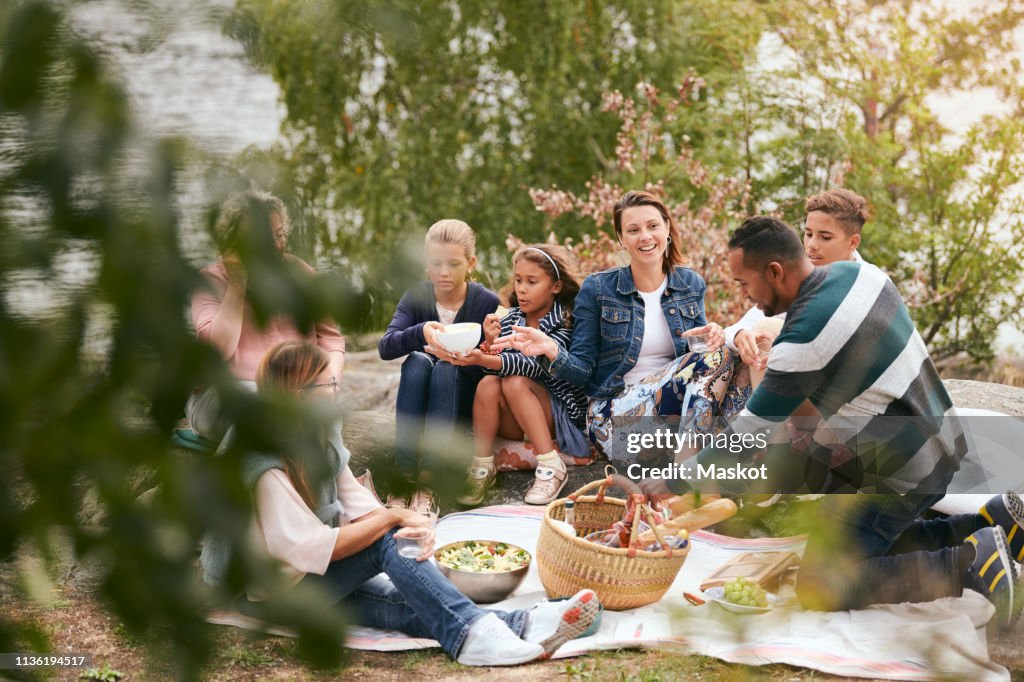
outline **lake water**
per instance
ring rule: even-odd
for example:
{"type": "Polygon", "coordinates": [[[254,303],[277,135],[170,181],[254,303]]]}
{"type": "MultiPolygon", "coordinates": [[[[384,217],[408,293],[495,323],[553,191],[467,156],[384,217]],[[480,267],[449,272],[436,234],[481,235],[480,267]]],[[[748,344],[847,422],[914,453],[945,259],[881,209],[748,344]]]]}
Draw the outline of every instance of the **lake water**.
{"type": "MultiPolygon", "coordinates": [[[[219,20],[234,4],[229,0],[217,0],[165,3],[137,3],[102,0],[71,5],[70,14],[72,27],[103,53],[129,93],[143,143],[172,135],[186,136],[207,155],[229,158],[250,146],[265,148],[276,142],[285,111],[278,99],[279,89],[270,76],[251,67],[239,43],[223,35],[219,20]]],[[[92,283],[97,272],[98,255],[80,244],[57,256],[53,276],[30,268],[13,273],[3,285],[3,295],[13,313],[29,318],[46,317],[59,310],[67,295],[92,283]]],[[[215,259],[204,225],[203,209],[210,200],[201,166],[180,168],[176,199],[184,253],[199,267],[215,259]]],[[[106,346],[107,317],[101,306],[92,311],[86,343],[91,352],[102,352],[106,346]]],[[[28,197],[19,199],[11,216],[24,231],[36,230],[42,214],[28,197]]],[[[18,130],[0,130],[0,149],[16,143],[18,130]]]]}
{"type": "MultiPolygon", "coordinates": [[[[265,148],[277,141],[285,111],[279,100],[279,89],[270,76],[251,67],[240,44],[222,34],[220,20],[234,4],[229,0],[194,0],[171,3],[137,3],[113,0],[100,0],[71,5],[72,25],[106,55],[128,90],[144,136],[154,139],[169,135],[185,135],[207,153],[228,158],[250,146],[265,148]]],[[[27,316],[45,315],[59,305],[60,293],[87,285],[96,272],[97,255],[81,248],[61,255],[57,262],[55,280],[29,270],[16,273],[4,286],[4,297],[15,312],[27,316]]],[[[203,210],[209,199],[201,167],[182,168],[177,194],[182,244],[187,256],[200,267],[214,256],[202,224],[203,210]]],[[[954,93],[934,101],[947,123],[956,130],[963,130],[981,115],[992,110],[998,102],[992,92],[954,93]]],[[[1001,329],[1000,347],[1024,349],[1024,334],[1013,328],[1001,329]]],[[[90,338],[102,348],[104,320],[99,312],[90,338]]],[[[28,230],[36,213],[28,200],[19,212],[28,230]]],[[[10,141],[13,136],[0,134],[0,148],[5,137],[10,141]]]]}

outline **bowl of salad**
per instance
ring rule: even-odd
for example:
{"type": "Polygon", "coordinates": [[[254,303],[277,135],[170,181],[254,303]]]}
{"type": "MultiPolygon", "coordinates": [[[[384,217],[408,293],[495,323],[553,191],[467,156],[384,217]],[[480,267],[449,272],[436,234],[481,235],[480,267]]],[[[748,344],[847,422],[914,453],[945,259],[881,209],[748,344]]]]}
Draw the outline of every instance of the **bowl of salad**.
{"type": "Polygon", "coordinates": [[[475,603],[493,603],[505,599],[517,588],[527,574],[532,558],[529,552],[513,544],[490,540],[471,540],[451,543],[436,550],[434,556],[440,571],[460,590],[475,603]]]}

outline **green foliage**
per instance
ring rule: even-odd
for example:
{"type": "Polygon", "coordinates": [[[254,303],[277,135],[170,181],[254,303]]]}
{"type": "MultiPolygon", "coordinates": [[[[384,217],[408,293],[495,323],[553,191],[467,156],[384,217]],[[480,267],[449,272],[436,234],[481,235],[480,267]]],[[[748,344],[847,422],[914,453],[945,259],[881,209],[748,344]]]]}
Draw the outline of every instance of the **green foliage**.
{"type": "MultiPolygon", "coordinates": [[[[1008,52],[1013,31],[1021,24],[1024,14],[1008,5],[992,5],[986,12],[960,19],[924,3],[862,1],[838,5],[828,2],[783,2],[764,5],[768,30],[782,40],[783,56],[775,68],[746,67],[738,78],[709,83],[701,106],[667,109],[649,106],[636,129],[624,125],[632,157],[644,148],[645,140],[666,141],[672,151],[654,144],[643,165],[609,164],[591,179],[586,198],[554,189],[532,194],[538,209],[556,217],[568,211],[592,217],[599,229],[620,189],[654,184],[677,214],[693,265],[709,281],[709,308],[724,322],[734,319],[736,300],[723,305],[717,288],[729,283],[721,246],[735,223],[734,211],[777,211],[793,223],[802,222],[804,198],[833,185],[845,185],[868,197],[874,217],[866,227],[861,253],[890,272],[904,294],[933,357],[939,362],[964,355],[988,363],[994,356],[993,344],[1000,324],[1022,322],[1024,227],[1021,215],[1022,124],[1017,62],[1008,52]],[[991,87],[1009,103],[1006,113],[987,115],[958,138],[937,119],[935,98],[956,87],[991,87]],[[711,177],[706,186],[683,182],[673,152],[692,142],[698,177],[711,177]],[[738,178],[748,187],[740,201],[727,189],[738,178]],[[699,143],[710,135],[722,142],[715,148],[699,143]],[[963,44],[990,44],[990,49],[963,49],[963,44]]],[[[615,152],[623,158],[622,132],[615,152]]]]}
{"type": "MultiPolygon", "coordinates": [[[[284,3],[267,0],[244,0],[228,25],[231,33],[246,42],[253,57],[267,66],[282,89],[287,108],[286,151],[303,204],[310,209],[328,258],[362,269],[381,243],[397,243],[411,235],[415,243],[430,224],[443,217],[461,217],[478,230],[486,265],[506,264],[502,242],[510,232],[528,241],[542,239],[544,220],[535,214],[524,188],[554,185],[579,190],[601,162],[601,151],[614,136],[618,121],[599,112],[603,91],[632,88],[639,72],[661,87],[671,87],[692,68],[724,78],[751,57],[760,30],[756,15],[742,2],[612,0],[575,3],[458,1],[438,4],[396,0],[284,3]]],[[[579,236],[586,222],[565,226],[565,236],[579,236]]]]}
{"type": "Polygon", "coordinates": [[[279,660],[265,648],[260,647],[257,642],[233,645],[223,655],[224,660],[223,667],[230,667],[237,666],[243,668],[251,668],[272,665],[279,660]]]}
{"type": "MultiPolygon", "coordinates": [[[[711,177],[741,181],[749,192],[722,204],[716,213],[776,211],[794,224],[802,219],[804,198],[833,185],[845,185],[869,198],[874,217],[865,230],[864,256],[894,274],[936,359],[965,355],[988,362],[998,324],[1020,322],[1023,229],[1019,216],[1020,91],[1011,40],[1024,14],[1015,2],[988,3],[972,12],[920,0],[855,0],[845,3],[796,0],[762,3],[661,0],[657,2],[505,3],[465,0],[430,6],[401,0],[362,0],[344,3],[241,0],[227,27],[280,84],[288,112],[280,158],[326,258],[358,275],[375,262],[382,242],[395,245],[391,252],[415,259],[423,229],[440,217],[461,216],[477,229],[489,282],[504,280],[504,241],[509,233],[526,242],[546,239],[548,225],[524,191],[537,187],[578,197],[665,180],[669,203],[705,210],[708,189],[672,180],[674,154],[686,144],[711,177]],[[634,142],[656,153],[633,170],[620,167],[621,118],[601,104],[615,90],[630,95],[641,81],[669,94],[693,73],[706,83],[699,96],[667,117],[635,128],[664,135],[634,142]],[[1005,115],[990,114],[958,139],[936,115],[936,99],[954,89],[988,88],[1008,102],[1005,115]]],[[[716,250],[732,223],[716,221],[696,239],[712,246],[694,262],[710,281],[726,287],[716,250]]],[[[603,223],[580,210],[565,212],[554,225],[558,242],[570,237],[577,245],[603,223]]],[[[378,311],[396,298],[406,283],[394,281],[378,300],[378,311]]]]}
{"type": "MultiPolygon", "coordinates": [[[[271,404],[259,396],[240,394],[217,352],[195,340],[185,313],[191,294],[205,282],[180,251],[172,189],[187,146],[180,139],[149,143],[135,137],[129,101],[96,52],[72,32],[57,5],[32,1],[4,5],[0,12],[0,123],[6,143],[0,174],[0,467],[0,561],[34,549],[52,573],[59,555],[56,537],[69,536],[73,558],[99,565],[99,593],[128,636],[138,636],[175,663],[179,676],[195,679],[214,651],[204,612],[225,604],[247,584],[285,595],[258,614],[299,631],[298,653],[320,667],[339,664],[344,619],[313,590],[282,590],[278,573],[269,563],[237,547],[224,588],[204,589],[195,571],[196,548],[203,533],[211,527],[241,540],[250,514],[249,495],[239,479],[239,452],[254,448],[275,450],[285,424],[328,418],[306,413],[293,404],[271,404]],[[237,449],[219,458],[183,459],[167,438],[192,388],[202,384],[218,386],[244,432],[237,449]],[[84,273],[68,281],[67,262],[84,264],[84,273]],[[138,480],[158,487],[139,502],[138,480]],[[110,343],[96,349],[91,336],[97,328],[110,343]],[[40,301],[25,306],[26,290],[39,292],[40,301]],[[85,524],[82,512],[88,501],[90,515],[103,522],[85,524]]],[[[339,276],[313,278],[295,275],[273,252],[268,239],[253,239],[242,255],[250,274],[251,303],[260,320],[285,310],[306,330],[318,319],[333,318],[355,331],[372,306],[372,285],[357,291],[339,276]]],[[[0,651],[48,651],[45,632],[0,613],[0,651]]],[[[30,568],[21,577],[27,597],[47,598],[47,578],[30,568]]]]}
{"type": "MultiPolygon", "coordinates": [[[[826,160],[840,158],[845,163],[837,179],[868,198],[875,216],[865,229],[864,256],[890,271],[910,303],[917,325],[937,361],[965,354],[976,360],[991,361],[997,326],[1002,323],[1021,325],[1024,246],[1020,191],[1024,129],[1020,116],[1019,62],[1013,54],[1013,39],[1024,18],[1019,2],[992,2],[966,12],[954,5],[915,1],[858,0],[842,3],[798,1],[771,2],[765,8],[770,25],[793,55],[792,66],[773,76],[783,83],[810,85],[809,111],[832,112],[826,120],[793,130],[775,143],[787,147],[812,146],[829,152],[805,160],[804,171],[818,177],[829,177],[826,160]],[[992,111],[961,135],[953,135],[937,115],[937,100],[951,91],[989,88],[1002,99],[1004,112],[992,111]]],[[[792,184],[794,173],[781,172],[777,180],[792,184]]]]}

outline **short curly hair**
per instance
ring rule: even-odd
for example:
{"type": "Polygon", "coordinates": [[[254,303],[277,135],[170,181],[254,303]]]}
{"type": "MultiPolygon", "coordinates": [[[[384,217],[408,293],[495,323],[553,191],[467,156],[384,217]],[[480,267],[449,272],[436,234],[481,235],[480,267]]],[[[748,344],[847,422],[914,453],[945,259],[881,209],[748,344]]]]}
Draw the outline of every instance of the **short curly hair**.
{"type": "Polygon", "coordinates": [[[270,214],[275,213],[280,216],[285,237],[290,233],[291,226],[286,205],[283,200],[269,192],[253,187],[246,190],[233,193],[223,203],[213,230],[217,247],[222,254],[235,250],[240,238],[240,232],[248,227],[254,215],[262,214],[268,218],[270,214]]]}
{"type": "Polygon", "coordinates": [[[732,234],[728,244],[728,250],[742,249],[743,263],[748,267],[763,268],[772,262],[791,264],[796,263],[806,258],[803,246],[795,230],[777,218],[762,215],[748,217],[732,234]]]}
{"type": "Polygon", "coordinates": [[[867,202],[865,198],[854,192],[844,188],[834,188],[809,197],[805,203],[805,214],[817,211],[831,216],[843,229],[849,235],[860,234],[863,226],[868,220],[867,202]]]}

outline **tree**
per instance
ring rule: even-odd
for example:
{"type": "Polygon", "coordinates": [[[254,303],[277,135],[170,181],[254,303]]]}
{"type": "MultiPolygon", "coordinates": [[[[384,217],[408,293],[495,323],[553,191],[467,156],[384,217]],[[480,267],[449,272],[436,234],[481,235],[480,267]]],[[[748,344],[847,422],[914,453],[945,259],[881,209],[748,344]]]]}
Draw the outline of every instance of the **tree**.
{"type": "MultiPolygon", "coordinates": [[[[600,113],[602,92],[633,87],[637,73],[666,88],[694,68],[725,83],[753,55],[760,29],[759,14],[745,2],[697,0],[591,0],[579,3],[453,1],[427,4],[405,0],[283,3],[266,0],[243,0],[228,30],[245,41],[255,60],[267,66],[282,89],[287,107],[284,154],[292,163],[302,200],[319,224],[327,258],[359,270],[381,243],[394,243],[444,217],[462,217],[479,231],[486,263],[492,265],[506,234],[513,232],[528,240],[543,237],[543,224],[523,190],[528,187],[555,185],[581,191],[585,180],[600,168],[602,151],[615,134],[616,119],[600,113]]],[[[566,221],[566,236],[579,236],[586,223],[566,221]]]]}
{"type": "MultiPolygon", "coordinates": [[[[864,254],[888,269],[913,306],[912,314],[937,361],[965,354],[976,360],[991,361],[997,327],[1004,322],[1020,324],[1024,238],[1020,195],[1023,131],[1018,60],[1012,56],[1014,32],[1024,20],[1024,10],[1018,2],[989,2],[959,12],[954,6],[911,0],[847,0],[843,2],[774,2],[764,7],[771,26],[791,52],[792,65],[780,82],[801,80],[817,92],[815,106],[840,112],[835,131],[823,126],[802,133],[804,139],[841,134],[846,185],[868,197],[875,217],[865,230],[864,254]],[[953,91],[989,88],[1003,98],[1005,113],[992,112],[958,138],[943,124],[936,111],[936,97],[953,91]]],[[[783,144],[797,144],[800,140],[788,135],[783,144]]]]}
{"type": "MultiPolygon", "coordinates": [[[[696,267],[709,281],[709,310],[730,297],[713,286],[729,282],[719,251],[736,222],[728,212],[777,212],[796,225],[802,220],[804,198],[832,186],[845,185],[867,196],[873,213],[861,251],[873,262],[887,269],[907,299],[918,326],[936,361],[952,362],[966,357],[988,363],[994,356],[993,342],[1001,323],[1021,323],[1024,262],[1024,224],[1021,220],[1022,119],[1017,61],[1012,55],[1012,35],[1024,17],[1017,3],[990,3],[966,19],[927,2],[851,0],[844,2],[783,2],[762,4],[768,34],[778,36],[785,54],[775,65],[748,64],[723,83],[703,77],[706,95],[678,109],[652,105],[638,117],[629,99],[614,160],[591,178],[586,192],[563,191],[556,187],[532,193],[538,208],[553,217],[572,213],[591,218],[600,229],[619,190],[665,178],[656,188],[676,209],[680,224],[689,224],[686,213],[697,207],[717,219],[693,225],[700,234],[689,237],[696,267]],[[990,113],[958,137],[942,124],[936,111],[935,97],[959,88],[990,88],[1004,97],[1005,113],[990,113]],[[673,146],[686,148],[699,178],[713,178],[708,186],[731,179],[745,183],[744,192],[715,194],[676,178],[673,146]],[[727,196],[734,202],[703,204],[711,196],[727,196]],[[639,149],[644,155],[642,173],[632,167],[639,149]]],[[[613,242],[576,243],[584,259],[605,263],[613,242]]],[[[726,315],[739,304],[734,301],[719,308],[726,315]]]]}
{"type": "MultiPolygon", "coordinates": [[[[216,592],[202,589],[194,565],[199,538],[211,527],[241,539],[250,517],[249,493],[240,479],[239,451],[277,447],[276,428],[298,419],[315,419],[293,405],[239,393],[217,353],[195,339],[183,313],[193,291],[205,284],[179,248],[172,188],[185,146],[181,140],[163,140],[151,147],[136,138],[128,99],[95,51],[72,32],[60,8],[48,2],[30,1],[0,7],[0,122],[6,141],[0,179],[0,370],[0,560],[8,567],[15,552],[33,550],[49,568],[65,550],[78,561],[96,562],[101,598],[131,634],[144,638],[153,654],[173,662],[182,678],[197,678],[212,650],[212,628],[203,619],[209,607],[225,604],[247,584],[279,592],[279,572],[239,544],[226,585],[216,592]],[[245,441],[224,456],[184,459],[170,445],[169,434],[191,390],[199,384],[218,385],[245,441]],[[87,280],[58,289],[58,263],[69,256],[97,266],[87,280]],[[35,284],[47,292],[47,311],[32,312],[17,304],[21,287],[35,284]],[[87,341],[92,326],[103,328],[110,344],[99,354],[87,341]],[[93,519],[82,517],[86,497],[95,500],[93,519]],[[151,490],[146,503],[137,497],[145,488],[151,490]]],[[[254,309],[262,317],[288,311],[302,329],[316,320],[331,316],[356,329],[368,303],[340,278],[313,280],[294,276],[273,253],[268,234],[244,248],[254,309]]],[[[313,663],[337,664],[344,621],[335,610],[319,608],[321,595],[284,590],[281,602],[267,605],[265,615],[300,631],[300,651],[313,663]]],[[[0,650],[48,652],[47,634],[33,624],[0,611],[0,650]]],[[[47,572],[24,567],[12,588],[28,597],[49,597],[47,572]]]]}
{"type": "MultiPolygon", "coordinates": [[[[726,325],[739,318],[747,307],[737,287],[733,287],[727,260],[729,230],[748,212],[750,182],[739,177],[721,177],[696,157],[688,132],[696,116],[687,111],[699,102],[705,81],[692,73],[673,92],[661,93],[650,83],[639,83],[636,98],[615,91],[605,95],[601,109],[615,114],[621,121],[614,151],[601,173],[595,174],[586,184],[586,193],[577,194],[556,188],[532,188],[529,193],[537,209],[549,217],[550,241],[555,242],[555,221],[567,215],[593,223],[579,240],[564,238],[564,245],[573,250],[586,273],[617,265],[616,255],[620,250],[613,238],[610,223],[614,205],[626,189],[642,188],[662,198],[681,232],[680,248],[689,266],[702,275],[707,284],[706,305],[709,319],[726,325]]],[[[522,241],[509,236],[509,249],[518,247],[522,241]]]]}

